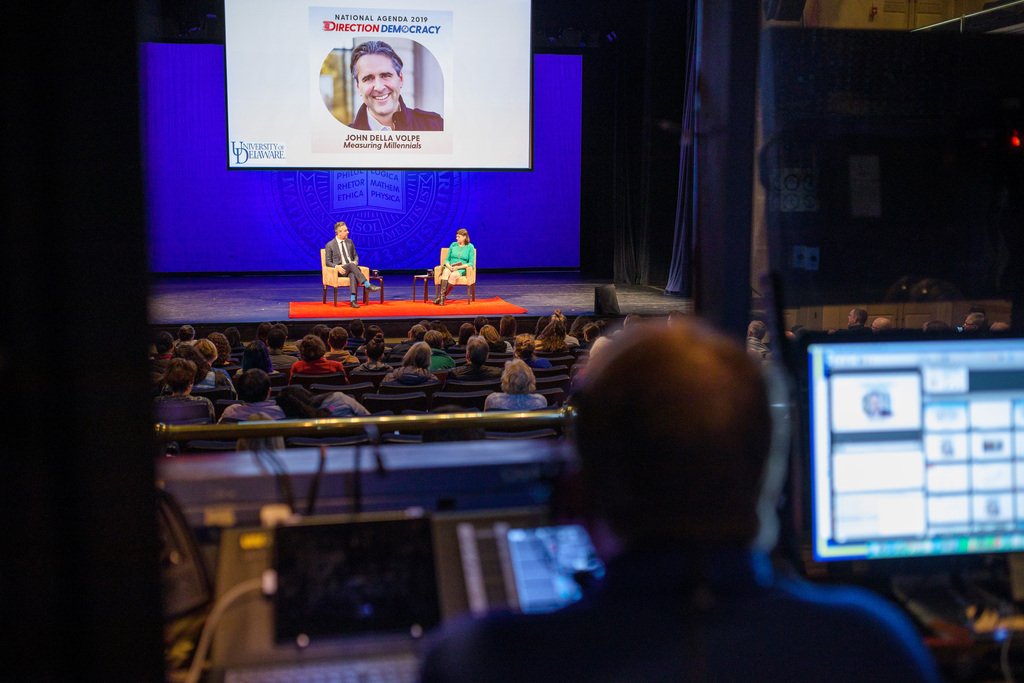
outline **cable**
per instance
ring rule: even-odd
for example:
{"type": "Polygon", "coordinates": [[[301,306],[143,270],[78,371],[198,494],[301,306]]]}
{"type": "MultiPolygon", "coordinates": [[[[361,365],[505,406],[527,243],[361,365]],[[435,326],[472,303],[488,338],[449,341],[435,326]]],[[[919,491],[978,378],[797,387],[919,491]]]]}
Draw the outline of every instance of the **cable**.
{"type": "Polygon", "coordinates": [[[1014,683],[1014,679],[1013,672],[1010,666],[1009,657],[1010,648],[1014,631],[1008,630],[1004,640],[1000,649],[1000,667],[1005,683],[1014,683]]]}
{"type": "Polygon", "coordinates": [[[197,683],[202,672],[208,650],[218,623],[223,614],[232,603],[244,594],[263,588],[263,578],[257,578],[244,581],[227,591],[214,605],[203,629],[189,670],[183,683],[197,683]]]}

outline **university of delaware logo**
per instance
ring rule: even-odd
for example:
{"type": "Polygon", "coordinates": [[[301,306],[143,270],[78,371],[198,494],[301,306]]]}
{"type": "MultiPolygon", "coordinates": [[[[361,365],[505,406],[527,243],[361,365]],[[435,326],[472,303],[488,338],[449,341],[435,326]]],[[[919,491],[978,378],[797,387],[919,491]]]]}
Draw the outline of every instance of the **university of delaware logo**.
{"type": "Polygon", "coordinates": [[[285,145],[278,143],[231,141],[231,153],[234,158],[234,165],[245,165],[251,161],[258,162],[262,160],[285,160],[285,145]]]}

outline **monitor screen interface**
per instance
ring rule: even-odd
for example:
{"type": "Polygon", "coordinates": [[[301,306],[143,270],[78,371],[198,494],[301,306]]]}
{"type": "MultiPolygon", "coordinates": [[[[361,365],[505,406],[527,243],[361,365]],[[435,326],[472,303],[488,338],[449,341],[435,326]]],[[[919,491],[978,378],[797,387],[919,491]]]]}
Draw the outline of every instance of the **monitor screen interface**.
{"type": "Polygon", "coordinates": [[[1010,551],[1024,549],[1024,339],[920,339],[915,340],[808,344],[810,444],[814,557],[819,561],[896,558],[1010,551]]]}

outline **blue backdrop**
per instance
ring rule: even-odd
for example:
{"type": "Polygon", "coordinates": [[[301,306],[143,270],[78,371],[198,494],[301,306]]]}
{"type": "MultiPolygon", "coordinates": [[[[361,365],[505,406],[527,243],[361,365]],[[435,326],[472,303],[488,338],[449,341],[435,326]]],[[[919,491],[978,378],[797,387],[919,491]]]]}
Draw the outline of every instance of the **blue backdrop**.
{"type": "Polygon", "coordinates": [[[424,269],[438,262],[439,249],[449,245],[457,228],[466,227],[477,249],[480,268],[579,267],[580,139],[582,64],[580,56],[536,55],[534,65],[534,171],[528,172],[396,171],[227,171],[227,155],[223,45],[146,44],[141,47],[142,111],[151,268],[155,273],[188,272],[306,271],[319,269],[319,251],[333,235],[333,222],[346,220],[364,265],[379,269],[424,269]]]}

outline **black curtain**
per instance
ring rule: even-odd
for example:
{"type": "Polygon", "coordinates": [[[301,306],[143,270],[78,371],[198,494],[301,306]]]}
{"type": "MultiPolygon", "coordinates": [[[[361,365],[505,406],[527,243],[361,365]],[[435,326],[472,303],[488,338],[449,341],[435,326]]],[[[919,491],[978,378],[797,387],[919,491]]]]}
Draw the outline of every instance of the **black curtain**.
{"type": "Polygon", "coordinates": [[[669,280],[677,222],[676,214],[680,184],[680,142],[684,135],[681,125],[690,80],[688,70],[694,39],[691,24],[696,2],[669,4],[651,1],[633,9],[632,25],[617,45],[618,55],[615,72],[615,113],[612,192],[614,237],[613,276],[616,283],[664,287],[669,280]]]}
{"type": "Polygon", "coordinates": [[[696,4],[692,3],[688,8],[687,54],[686,79],[683,95],[682,135],[680,148],[677,197],[674,237],[669,273],[665,293],[689,297],[693,292],[691,272],[696,233],[696,148],[695,144],[697,67],[698,61],[698,15],[696,4]]]}

